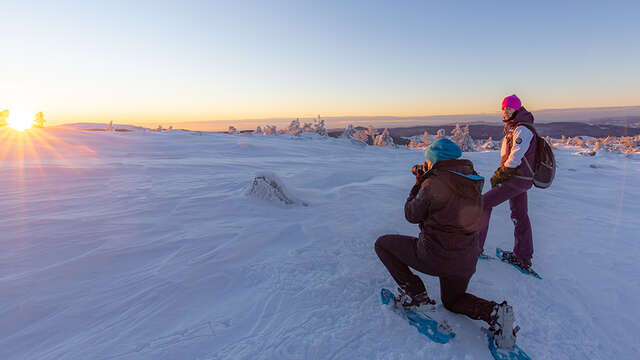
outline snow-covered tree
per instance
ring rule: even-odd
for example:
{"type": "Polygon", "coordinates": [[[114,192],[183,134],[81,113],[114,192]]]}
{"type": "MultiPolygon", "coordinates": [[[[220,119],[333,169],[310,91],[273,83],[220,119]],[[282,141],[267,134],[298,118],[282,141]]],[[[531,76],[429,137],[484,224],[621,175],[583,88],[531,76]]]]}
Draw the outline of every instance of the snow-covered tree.
{"type": "Polygon", "coordinates": [[[341,138],[345,138],[352,139],[354,138],[355,131],[353,126],[352,124],[348,124],[343,132],[341,136],[341,138]]]}
{"type": "Polygon", "coordinates": [[[155,131],[160,132],[161,132],[165,129],[161,126],[163,125],[158,125],[158,126],[155,131]]]}
{"type": "Polygon", "coordinates": [[[492,137],[489,137],[485,143],[480,146],[482,148],[488,150],[496,150],[500,148],[500,144],[499,144],[492,139],[492,137]]]}
{"type": "Polygon", "coordinates": [[[297,119],[292,121],[289,126],[288,128],[288,132],[291,134],[295,136],[299,136],[302,132],[302,128],[300,127],[300,123],[298,117],[297,119]]]}
{"type": "Polygon", "coordinates": [[[314,132],[312,123],[310,123],[304,122],[303,126],[302,127],[302,132],[314,132]]]}
{"type": "Polygon", "coordinates": [[[381,135],[376,136],[374,143],[374,145],[379,146],[395,146],[395,144],[393,138],[391,137],[387,128],[385,128],[381,135]]]}
{"type": "Polygon", "coordinates": [[[34,124],[33,127],[38,128],[44,128],[44,125],[45,121],[44,116],[42,112],[38,112],[35,116],[34,124]]]}
{"type": "Polygon", "coordinates": [[[378,134],[374,127],[371,125],[370,124],[367,130],[368,135],[371,136],[372,139],[376,139],[375,138],[378,134]]]}
{"type": "Polygon", "coordinates": [[[277,129],[275,125],[265,125],[263,129],[263,135],[276,135],[277,133],[277,129]]]}
{"type": "Polygon", "coordinates": [[[474,142],[469,133],[469,128],[467,124],[464,128],[460,128],[459,124],[456,124],[456,127],[452,130],[451,135],[451,140],[459,146],[464,152],[475,151],[474,142]]]}
{"type": "Polygon", "coordinates": [[[464,135],[463,136],[463,131],[460,127],[459,124],[456,124],[455,128],[451,131],[451,135],[450,139],[454,142],[458,144],[461,143],[462,140],[464,135]]]}
{"type": "Polygon", "coordinates": [[[410,140],[408,145],[406,145],[410,148],[421,149],[426,149],[428,145],[427,145],[423,142],[414,140],[410,140]]]}
{"type": "Polygon", "coordinates": [[[320,118],[319,114],[318,117],[314,122],[313,126],[314,128],[314,132],[318,134],[323,136],[327,136],[328,135],[327,131],[325,127],[325,123],[323,119],[320,119],[320,118]]]}
{"type": "Polygon", "coordinates": [[[113,124],[113,121],[111,120],[105,129],[105,131],[115,131],[115,128],[113,124]]]}
{"type": "Polygon", "coordinates": [[[262,133],[262,128],[259,126],[257,126],[256,131],[255,129],[254,134],[262,134],[263,132],[262,133]]]}
{"type": "Polygon", "coordinates": [[[233,126],[229,126],[227,134],[228,133],[233,135],[238,134],[238,130],[233,126]]]}
{"type": "Polygon", "coordinates": [[[429,146],[431,143],[431,138],[428,132],[426,131],[424,131],[424,133],[421,138],[423,143],[426,145],[424,146],[429,146]]]}
{"type": "Polygon", "coordinates": [[[444,138],[446,137],[446,133],[444,129],[439,129],[436,133],[436,134],[433,139],[434,141],[440,139],[440,138],[444,138]]]}

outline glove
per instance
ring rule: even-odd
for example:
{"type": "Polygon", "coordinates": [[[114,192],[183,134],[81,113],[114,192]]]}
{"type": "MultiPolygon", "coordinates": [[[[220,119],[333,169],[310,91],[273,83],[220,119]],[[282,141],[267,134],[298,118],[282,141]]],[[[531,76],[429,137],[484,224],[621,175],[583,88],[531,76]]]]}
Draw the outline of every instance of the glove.
{"type": "Polygon", "coordinates": [[[491,187],[494,188],[501,182],[502,172],[500,168],[496,170],[490,180],[491,184],[491,187]]]}
{"type": "Polygon", "coordinates": [[[491,182],[492,188],[494,188],[505,181],[513,177],[517,172],[517,168],[501,167],[496,170],[491,178],[491,182]]]}

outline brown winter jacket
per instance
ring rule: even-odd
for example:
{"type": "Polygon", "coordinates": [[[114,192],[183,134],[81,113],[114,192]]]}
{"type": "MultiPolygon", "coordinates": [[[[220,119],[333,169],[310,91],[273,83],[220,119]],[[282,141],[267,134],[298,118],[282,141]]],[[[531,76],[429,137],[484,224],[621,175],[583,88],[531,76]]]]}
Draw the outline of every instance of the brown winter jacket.
{"type": "Polygon", "coordinates": [[[485,180],[476,174],[471,161],[463,159],[439,160],[428,173],[423,176],[424,180],[420,186],[417,195],[413,195],[417,189],[415,187],[405,204],[405,217],[409,222],[419,224],[421,230],[417,248],[418,257],[431,268],[430,275],[449,277],[469,277],[474,274],[480,250],[477,237],[483,212],[482,203],[482,188],[485,180]]]}

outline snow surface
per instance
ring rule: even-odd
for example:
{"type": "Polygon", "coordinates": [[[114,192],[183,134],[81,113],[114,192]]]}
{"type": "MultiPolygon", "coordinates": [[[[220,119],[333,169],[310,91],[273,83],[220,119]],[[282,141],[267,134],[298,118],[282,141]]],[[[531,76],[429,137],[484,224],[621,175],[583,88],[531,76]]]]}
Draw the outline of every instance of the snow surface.
{"type": "MultiPolygon", "coordinates": [[[[113,133],[83,131],[70,127],[30,130],[29,141],[10,136],[8,129],[0,130],[0,323],[0,359],[491,359],[479,322],[439,309],[458,335],[448,345],[435,344],[379,303],[379,289],[395,285],[372,249],[377,237],[386,233],[417,234],[417,226],[404,221],[403,204],[413,181],[410,166],[423,161],[423,152],[405,148],[362,147],[345,140],[310,135],[303,137],[211,134],[182,131],[113,133]],[[284,206],[250,198],[246,193],[255,175],[266,171],[276,173],[295,195],[310,206],[284,206]]],[[[517,342],[534,359],[635,359],[640,351],[640,275],[640,204],[640,160],[603,152],[593,157],[577,156],[572,149],[556,150],[559,167],[555,183],[548,189],[529,192],[529,208],[534,231],[534,266],[544,280],[524,276],[511,267],[496,261],[481,261],[468,289],[478,296],[512,303],[521,329],[517,342]]],[[[494,210],[486,249],[513,247],[512,227],[507,203],[494,210]]],[[[499,162],[498,152],[465,153],[483,176],[489,177],[499,162]]],[[[423,275],[429,291],[439,299],[437,279],[423,275]]]]}

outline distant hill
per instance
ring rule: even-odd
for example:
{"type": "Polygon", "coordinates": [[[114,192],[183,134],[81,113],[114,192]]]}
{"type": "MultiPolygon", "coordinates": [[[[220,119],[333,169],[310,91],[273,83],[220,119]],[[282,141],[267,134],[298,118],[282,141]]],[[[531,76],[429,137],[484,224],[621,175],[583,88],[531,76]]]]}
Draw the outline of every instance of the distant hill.
{"type": "MultiPolygon", "coordinates": [[[[563,136],[586,136],[595,137],[618,136],[634,136],[640,134],[640,127],[600,124],[592,124],[576,122],[556,122],[552,123],[542,123],[536,124],[536,128],[540,136],[549,136],[552,138],[559,138],[563,136]]],[[[438,129],[444,129],[448,136],[455,127],[455,123],[450,125],[420,126],[389,128],[389,133],[398,144],[405,144],[409,141],[402,138],[421,135],[427,130],[432,136],[436,133],[438,129]]],[[[502,124],[468,124],[471,137],[475,139],[486,139],[490,137],[494,139],[500,139],[503,135],[503,128],[502,124]]],[[[343,132],[341,131],[330,131],[329,136],[337,137],[343,132]]],[[[640,121],[639,118],[634,121],[640,121]]]]}

